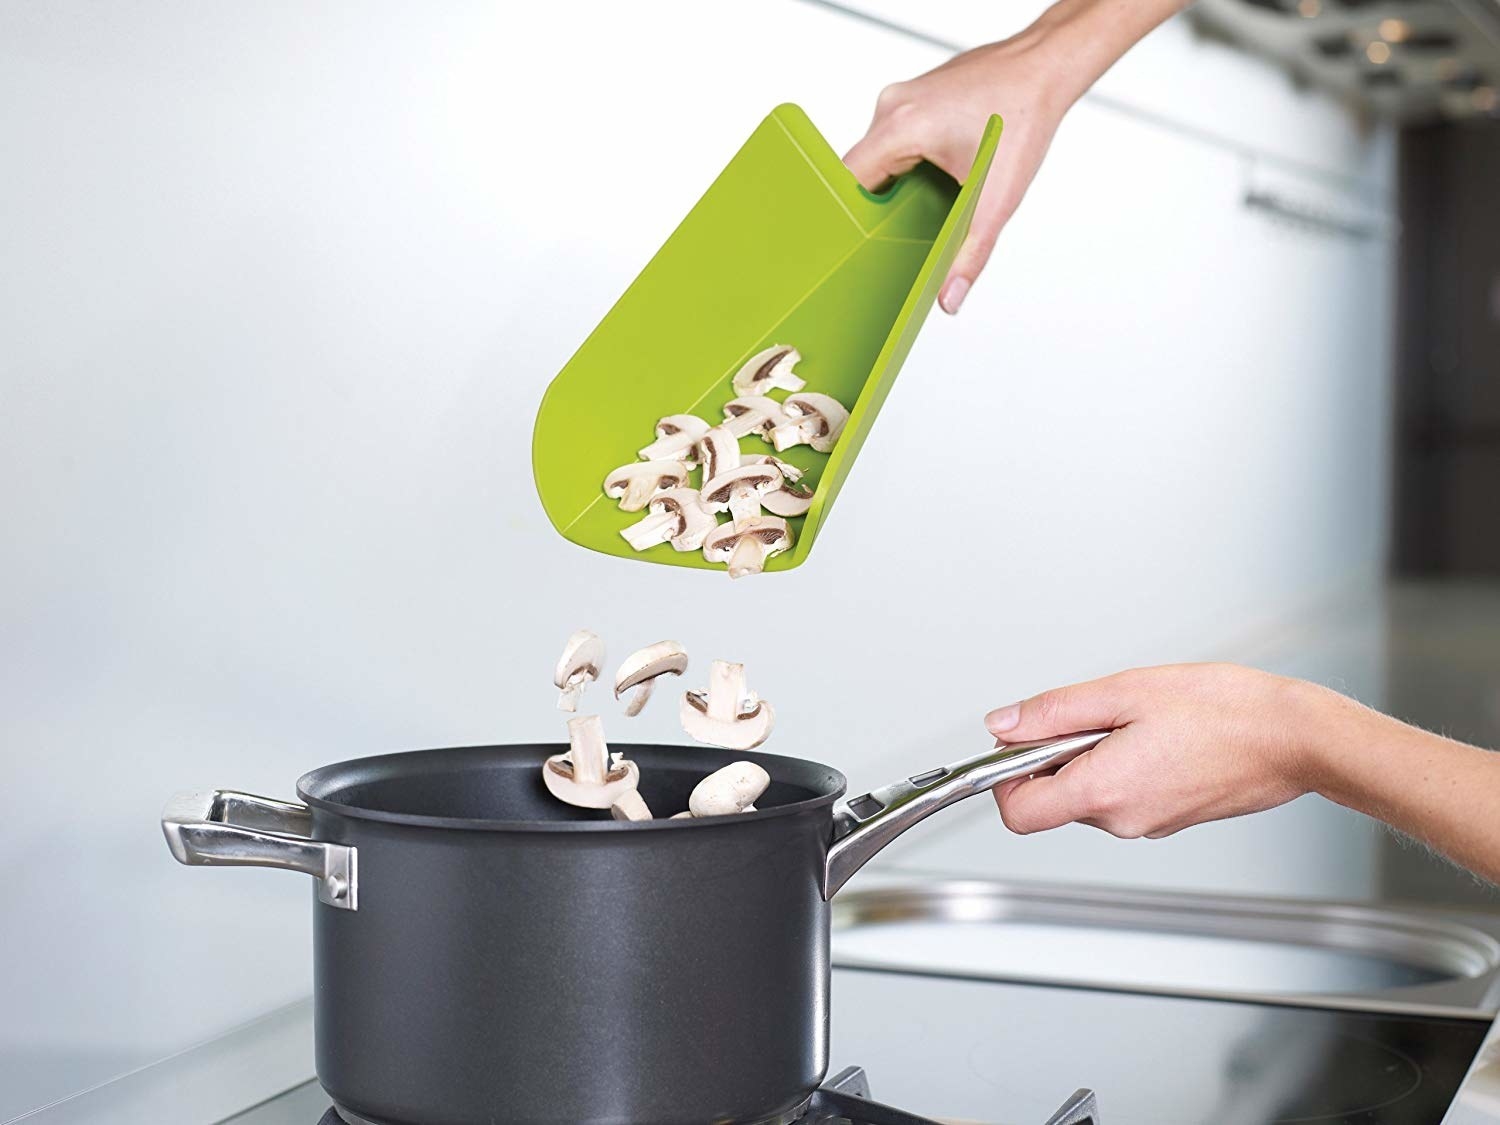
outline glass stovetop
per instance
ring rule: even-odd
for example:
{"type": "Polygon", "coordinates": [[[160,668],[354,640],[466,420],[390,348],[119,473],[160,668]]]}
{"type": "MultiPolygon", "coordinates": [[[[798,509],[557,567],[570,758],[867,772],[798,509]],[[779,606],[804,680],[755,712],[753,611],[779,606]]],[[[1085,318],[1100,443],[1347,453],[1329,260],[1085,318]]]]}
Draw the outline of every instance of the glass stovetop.
{"type": "MultiPolygon", "coordinates": [[[[877,1100],[937,1120],[995,1125],[1041,1125],[1077,1087],[1097,1092],[1101,1125],[1434,1125],[1441,1120],[1488,1028],[1488,1021],[1444,1019],[1100,992],[839,968],[834,972],[832,1072],[854,1064],[864,1067],[877,1100]]],[[[229,1120],[226,1125],[315,1125],[329,1104],[315,1084],[307,1084],[229,1120]]]]}

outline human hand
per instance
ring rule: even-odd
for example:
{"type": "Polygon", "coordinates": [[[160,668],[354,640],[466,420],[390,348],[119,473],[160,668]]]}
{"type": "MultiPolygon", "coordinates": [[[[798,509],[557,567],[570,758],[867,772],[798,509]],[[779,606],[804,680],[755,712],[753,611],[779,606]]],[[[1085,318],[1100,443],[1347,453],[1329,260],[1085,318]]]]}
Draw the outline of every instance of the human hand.
{"type": "Polygon", "coordinates": [[[927,160],[961,182],[968,175],[989,117],[998,112],[1004,119],[1003,142],[978,201],[971,227],[939,294],[939,305],[954,315],[989,258],[1001,230],[1012,216],[1041,164],[1064,113],[1076,97],[1062,62],[1046,41],[1025,33],[1019,37],[965,52],[919,78],[886,87],[879,96],[874,117],[864,137],[845,155],[845,161],[862,185],[871,191],[927,160]]]}
{"type": "Polygon", "coordinates": [[[1230,664],[1197,664],[1141,669],[1050,691],[990,713],[984,722],[992,734],[1005,743],[1042,739],[1089,729],[1114,729],[1109,738],[1052,774],[1014,781],[997,787],[995,795],[1004,822],[1014,832],[1027,834],[1078,821],[1123,838],[1161,838],[1195,824],[1273,808],[1317,788],[1313,732],[1357,714],[1374,715],[1353,701],[1317,686],[1230,664]]]}
{"type": "Polygon", "coordinates": [[[1034,177],[1067,110],[1129,48],[1184,5],[1184,0],[1137,0],[1124,6],[1111,0],[1059,0],[1028,28],[1010,39],[964,52],[924,75],[883,89],[867,133],[844,157],[859,182],[871,191],[925,159],[961,182],[969,173],[988,117],[999,113],[1004,119],[1004,136],[980,197],[970,229],[939,294],[940,305],[948,314],[956,313],[1034,177]]]}

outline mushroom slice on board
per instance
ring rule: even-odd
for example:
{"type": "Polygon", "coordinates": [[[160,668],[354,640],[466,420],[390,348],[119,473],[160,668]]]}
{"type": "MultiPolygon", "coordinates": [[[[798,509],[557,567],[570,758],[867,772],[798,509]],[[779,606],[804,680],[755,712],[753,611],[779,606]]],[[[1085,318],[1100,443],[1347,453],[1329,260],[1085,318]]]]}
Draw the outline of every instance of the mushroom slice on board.
{"type": "Polygon", "coordinates": [[[809,485],[785,479],[780,487],[761,496],[760,502],[764,509],[776,516],[785,517],[798,517],[806,514],[814,497],[814,489],[809,485]]]}
{"type": "Polygon", "coordinates": [[[710,428],[710,423],[689,413],[662,417],[655,426],[656,441],[640,450],[639,455],[642,460],[675,460],[690,462],[693,446],[710,428]]]}
{"type": "Polygon", "coordinates": [[[637,765],[616,755],[612,761],[603,734],[602,724],[597,716],[580,716],[569,720],[570,751],[547,758],[542,770],[544,783],[553,796],[567,804],[590,809],[610,809],[624,794],[638,789],[639,773],[637,765]]]}
{"type": "Polygon", "coordinates": [[[648,502],[649,514],[643,519],[619,532],[636,551],[643,551],[660,543],[670,541],[676,551],[701,550],[704,538],[719,525],[714,513],[703,503],[697,490],[683,487],[669,489],[654,496],[648,502]]]}
{"type": "Polygon", "coordinates": [[[738,439],[728,427],[721,425],[711,429],[700,438],[695,448],[695,456],[702,466],[704,482],[710,480],[725,472],[740,467],[742,460],[738,439]]]}
{"type": "Polygon", "coordinates": [[[782,407],[790,420],[772,429],[771,440],[778,452],[797,445],[808,444],[817,452],[828,453],[832,451],[848,419],[848,412],[838,401],[827,395],[814,392],[789,395],[782,407]]]}
{"type": "Polygon", "coordinates": [[[804,380],[793,373],[794,365],[801,360],[800,353],[792,346],[774,345],[752,356],[733,378],[733,387],[737,395],[762,395],[772,389],[781,389],[790,392],[802,391],[806,384],[804,380]]]}
{"type": "Polygon", "coordinates": [[[778,468],[787,481],[799,482],[806,473],[789,462],[770,454],[752,455],[742,457],[741,464],[771,464],[778,468]]]}
{"type": "Polygon", "coordinates": [[[688,654],[677,641],[658,642],[631,654],[622,663],[616,673],[614,691],[617,701],[627,690],[636,689],[626,706],[625,713],[629,717],[639,714],[651,696],[656,680],[665,674],[682,675],[688,666],[688,654]]]}
{"type": "Polygon", "coordinates": [[[688,691],[683,695],[680,706],[680,719],[685,732],[699,742],[736,750],[748,750],[764,742],[771,732],[774,722],[774,711],[770,704],[746,690],[743,664],[715,660],[711,666],[709,688],[706,693],[688,691]]]}
{"type": "Polygon", "coordinates": [[[658,460],[632,463],[620,467],[608,475],[604,483],[605,495],[620,500],[619,509],[626,511],[639,511],[645,508],[650,499],[659,492],[684,486],[688,483],[690,469],[685,462],[670,460],[658,460]]]}
{"type": "Polygon", "coordinates": [[[700,493],[704,504],[713,512],[729,511],[736,523],[761,515],[761,497],[781,487],[783,480],[780,470],[772,464],[743,465],[706,481],[700,493]]]}
{"type": "Polygon", "coordinates": [[[578,700],[587,684],[598,679],[605,660],[605,648],[602,639],[589,630],[578,630],[569,637],[554,673],[554,684],[559,690],[558,709],[575,712],[578,700]]]}
{"type": "Polygon", "coordinates": [[[690,795],[689,811],[694,818],[736,814],[757,811],[754,802],[766,791],[771,781],[766,770],[757,764],[746,761],[732,763],[714,772],[699,782],[690,795]]]}
{"type": "Polygon", "coordinates": [[[727,563],[730,577],[735,578],[762,572],[767,559],[790,548],[794,540],[784,518],[772,516],[757,516],[743,521],[721,525],[704,540],[703,553],[707,561],[727,563]]]}
{"type": "Polygon", "coordinates": [[[770,442],[771,430],[793,421],[783,409],[781,403],[764,395],[747,395],[730,400],[723,408],[725,426],[738,438],[755,433],[770,442]]]}

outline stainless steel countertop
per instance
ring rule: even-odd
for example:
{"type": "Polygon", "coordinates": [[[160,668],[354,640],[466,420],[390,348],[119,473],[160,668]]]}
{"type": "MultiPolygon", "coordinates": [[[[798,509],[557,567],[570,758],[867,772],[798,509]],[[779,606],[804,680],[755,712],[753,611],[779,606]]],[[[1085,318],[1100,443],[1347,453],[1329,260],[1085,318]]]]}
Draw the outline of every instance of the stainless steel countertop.
{"type": "Polygon", "coordinates": [[[1491,1025],[1489,1034],[1465,1079],[1463,1086],[1441,1125],[1500,1125],[1500,1020],[1491,1025]]]}

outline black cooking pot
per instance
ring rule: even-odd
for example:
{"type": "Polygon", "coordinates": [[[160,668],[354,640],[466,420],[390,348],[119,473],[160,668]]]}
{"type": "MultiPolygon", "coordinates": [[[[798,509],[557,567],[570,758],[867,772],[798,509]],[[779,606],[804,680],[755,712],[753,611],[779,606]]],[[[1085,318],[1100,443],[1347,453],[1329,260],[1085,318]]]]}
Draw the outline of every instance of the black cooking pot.
{"type": "Polygon", "coordinates": [[[625,822],[556,802],[540,780],[543,761],[567,746],[531,745],[428,750],[365,758],[316,769],[297,782],[303,806],[227,791],[183,795],[169,803],[162,824],[174,857],[186,864],[285,867],[315,876],[316,1071],[345,1119],[387,1125],[686,1125],[786,1121],[797,1115],[825,1074],[829,1034],[829,897],[882,846],[933,811],[1009,779],[1057,766],[1100,742],[1105,731],[1050,741],[1008,746],[840,803],[846,779],[831,766],[774,755],[677,746],[616,746],[641,768],[641,794],[660,818],[683,809],[698,780],[735,760],[757,761],[773,778],[755,813],[704,819],[625,822]]]}

